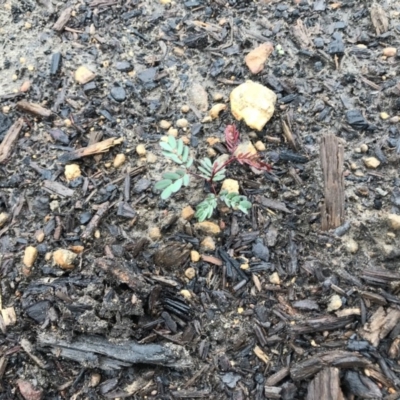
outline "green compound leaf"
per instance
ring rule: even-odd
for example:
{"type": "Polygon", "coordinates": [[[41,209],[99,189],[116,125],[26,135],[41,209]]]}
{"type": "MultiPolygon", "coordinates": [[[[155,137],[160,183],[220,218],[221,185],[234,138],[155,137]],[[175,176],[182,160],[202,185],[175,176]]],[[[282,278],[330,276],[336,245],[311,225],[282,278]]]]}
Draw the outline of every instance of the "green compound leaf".
{"type": "Polygon", "coordinates": [[[173,161],[178,164],[182,164],[182,161],[176,154],[164,151],[163,154],[165,157],[169,158],[173,161]]]}
{"type": "Polygon", "coordinates": [[[166,188],[172,184],[172,180],[170,179],[165,179],[158,181],[154,186],[154,188],[157,190],[162,190],[166,188]]]}
{"type": "Polygon", "coordinates": [[[195,217],[201,222],[211,217],[215,208],[217,207],[217,199],[215,195],[211,194],[206,197],[207,198],[200,203],[199,203],[196,209],[195,217]]]}
{"type": "Polygon", "coordinates": [[[162,174],[162,176],[164,179],[168,179],[174,181],[180,178],[181,176],[178,172],[178,171],[174,172],[167,172],[162,174]]]}
{"type": "Polygon", "coordinates": [[[174,150],[177,148],[177,142],[174,136],[170,135],[168,135],[168,142],[171,148],[174,150]]]}
{"type": "Polygon", "coordinates": [[[213,168],[211,160],[209,158],[205,158],[201,160],[200,159],[200,163],[203,168],[211,173],[213,168]]]}
{"type": "Polygon", "coordinates": [[[183,170],[176,170],[176,173],[180,176],[178,177],[183,177],[185,175],[185,171],[183,170]]]}
{"type": "Polygon", "coordinates": [[[172,192],[171,186],[173,185],[171,185],[166,188],[165,188],[161,194],[161,199],[165,200],[169,198],[171,196],[172,192]]]}
{"type": "Polygon", "coordinates": [[[181,178],[177,180],[170,186],[170,187],[172,191],[172,193],[174,193],[178,192],[181,188],[183,183],[183,179],[181,178]]]}
{"type": "Polygon", "coordinates": [[[188,146],[184,146],[183,151],[182,157],[182,161],[185,162],[188,160],[189,152],[189,148],[188,146]]]}
{"type": "Polygon", "coordinates": [[[190,182],[190,176],[189,174],[185,174],[183,177],[183,184],[184,186],[188,186],[190,182]]]}
{"type": "Polygon", "coordinates": [[[169,152],[173,152],[174,149],[167,143],[163,141],[159,141],[161,142],[159,143],[161,148],[169,152]]]}
{"type": "Polygon", "coordinates": [[[201,175],[206,179],[209,179],[210,178],[212,173],[208,171],[204,168],[200,166],[197,168],[205,175],[201,175]]]}
{"type": "Polygon", "coordinates": [[[182,139],[179,139],[177,142],[177,154],[180,156],[182,156],[183,152],[184,145],[182,139]]]}
{"type": "Polygon", "coordinates": [[[223,173],[218,173],[213,177],[213,181],[221,181],[225,179],[225,174],[223,173]]]}
{"type": "Polygon", "coordinates": [[[193,162],[193,158],[189,158],[186,164],[186,168],[190,168],[192,166],[193,162]]]}

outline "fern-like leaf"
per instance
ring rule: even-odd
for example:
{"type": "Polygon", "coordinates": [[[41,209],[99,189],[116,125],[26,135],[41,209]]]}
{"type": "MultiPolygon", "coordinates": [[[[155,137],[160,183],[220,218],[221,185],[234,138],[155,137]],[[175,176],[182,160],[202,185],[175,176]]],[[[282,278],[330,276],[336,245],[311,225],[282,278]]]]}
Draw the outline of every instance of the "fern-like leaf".
{"type": "Polygon", "coordinates": [[[259,170],[266,171],[271,171],[272,168],[271,165],[261,160],[260,159],[258,154],[242,153],[237,155],[236,154],[235,158],[241,165],[245,165],[246,164],[259,170]]]}
{"type": "Polygon", "coordinates": [[[225,129],[225,139],[226,145],[230,153],[234,153],[238,146],[240,141],[240,134],[235,125],[228,125],[225,129]]]}

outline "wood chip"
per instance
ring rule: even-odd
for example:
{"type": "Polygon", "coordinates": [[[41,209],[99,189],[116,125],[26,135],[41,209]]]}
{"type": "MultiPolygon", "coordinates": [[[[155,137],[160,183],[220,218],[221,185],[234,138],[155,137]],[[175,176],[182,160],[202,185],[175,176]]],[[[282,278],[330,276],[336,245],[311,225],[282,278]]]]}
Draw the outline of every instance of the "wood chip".
{"type": "Polygon", "coordinates": [[[41,106],[41,105],[33,103],[30,103],[24,100],[22,100],[17,103],[17,108],[25,112],[27,112],[36,116],[47,118],[51,116],[52,115],[52,111],[41,106]]]}
{"type": "Polygon", "coordinates": [[[60,183],[48,180],[43,181],[43,187],[49,191],[50,192],[58,195],[62,197],[70,197],[74,195],[75,191],[65,186],[60,183]]]}
{"type": "Polygon", "coordinates": [[[316,375],[314,379],[310,382],[308,386],[308,390],[306,400],[343,400],[344,398],[343,394],[341,390],[340,385],[339,368],[325,368],[316,375]]]}
{"type": "Polygon", "coordinates": [[[321,214],[321,220],[322,230],[327,230],[336,228],[344,223],[344,200],[345,202],[344,193],[343,162],[344,158],[344,150],[338,138],[333,134],[329,134],[322,137],[320,148],[320,156],[324,179],[324,195],[325,201],[322,207],[321,214]]]}
{"type": "Polygon", "coordinates": [[[4,162],[8,159],[11,154],[15,144],[22,129],[24,122],[22,118],[20,118],[9,128],[7,133],[3,140],[0,144],[0,163],[4,162]]]}
{"type": "Polygon", "coordinates": [[[64,163],[70,161],[79,159],[83,157],[92,155],[106,152],[112,147],[122,143],[124,138],[110,138],[105,140],[86,147],[81,148],[68,153],[66,153],[59,157],[59,161],[64,163]]]}
{"type": "Polygon", "coordinates": [[[385,338],[394,327],[400,320],[400,310],[389,308],[386,312],[383,307],[379,307],[378,309],[360,331],[360,336],[369,341],[373,346],[378,347],[380,340],[385,338]]]}
{"type": "Polygon", "coordinates": [[[64,29],[65,26],[68,22],[71,16],[73,9],[73,7],[68,7],[62,11],[59,16],[59,17],[56,22],[53,26],[53,30],[60,32],[64,29]]]}
{"type": "Polygon", "coordinates": [[[269,364],[269,358],[259,346],[255,346],[255,348],[253,350],[256,356],[266,364],[269,364]]]}

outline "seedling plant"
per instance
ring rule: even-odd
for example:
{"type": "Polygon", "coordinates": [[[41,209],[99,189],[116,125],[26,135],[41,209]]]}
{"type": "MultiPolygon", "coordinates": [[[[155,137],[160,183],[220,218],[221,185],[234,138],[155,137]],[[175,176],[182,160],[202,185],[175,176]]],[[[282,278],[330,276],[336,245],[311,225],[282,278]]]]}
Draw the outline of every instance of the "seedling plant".
{"type": "Polygon", "coordinates": [[[271,166],[259,159],[259,154],[242,153],[238,150],[240,143],[240,136],[239,132],[234,125],[228,125],[225,130],[225,144],[229,153],[228,157],[219,157],[213,161],[209,158],[204,158],[200,160],[197,168],[198,172],[194,172],[194,161],[190,154],[190,148],[183,143],[182,139],[177,139],[170,135],[166,141],[160,141],[160,145],[162,149],[162,153],[165,157],[170,159],[179,166],[175,171],[162,173],[162,179],[155,184],[155,189],[161,192],[161,197],[164,201],[180,190],[184,186],[189,186],[192,176],[204,179],[211,187],[212,193],[208,194],[204,200],[196,207],[195,217],[201,222],[211,217],[219,202],[225,203],[226,206],[234,210],[239,210],[246,214],[252,205],[246,196],[222,191],[218,195],[215,189],[215,184],[225,179],[228,165],[236,162],[242,165],[248,165],[258,170],[262,170],[267,171],[271,170],[271,166]]]}

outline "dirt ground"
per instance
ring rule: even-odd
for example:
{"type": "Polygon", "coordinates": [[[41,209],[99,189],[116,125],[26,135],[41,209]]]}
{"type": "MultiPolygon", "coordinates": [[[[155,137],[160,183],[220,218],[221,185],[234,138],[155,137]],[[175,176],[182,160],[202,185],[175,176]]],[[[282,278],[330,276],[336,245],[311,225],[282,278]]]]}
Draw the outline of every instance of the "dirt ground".
{"type": "Polygon", "coordinates": [[[169,399],[192,398],[223,399],[400,399],[400,273],[399,269],[400,191],[399,165],[400,78],[400,3],[394,1],[322,0],[277,1],[215,0],[158,1],[126,0],[95,0],[63,2],[55,0],[0,0],[0,270],[1,274],[0,359],[0,399],[169,399]],[[228,167],[228,177],[239,181],[240,189],[253,203],[250,213],[215,211],[211,219],[213,231],[206,231],[180,214],[186,206],[196,207],[210,189],[199,178],[165,202],[152,187],[171,163],[162,155],[159,140],[170,133],[188,142],[195,161],[207,156],[213,158],[224,152],[224,129],[235,123],[243,140],[252,140],[273,170],[260,173],[238,164],[228,167]],[[321,138],[334,133],[344,150],[344,217],[338,229],[321,230],[321,208],[324,204],[324,181],[320,156],[321,138]],[[273,117],[259,133],[234,119],[228,103],[231,91],[249,78],[273,90],[278,98],[273,117]],[[260,73],[252,75],[243,59],[253,49],[267,41],[275,47],[260,73]],[[76,70],[83,66],[95,75],[84,84],[77,83],[76,70]],[[216,119],[207,121],[208,112],[216,103],[228,105],[216,119]],[[81,176],[67,180],[65,165],[78,164],[81,176]],[[54,255],[65,256],[64,250],[72,251],[74,260],[57,266],[54,255]],[[97,143],[105,153],[82,155],[82,149],[97,143]],[[125,155],[124,163],[115,165],[116,155],[125,155]],[[30,250],[35,255],[32,262],[25,260],[30,250]]]}

